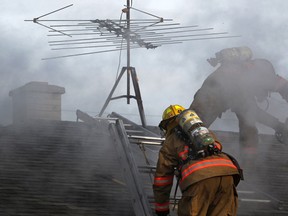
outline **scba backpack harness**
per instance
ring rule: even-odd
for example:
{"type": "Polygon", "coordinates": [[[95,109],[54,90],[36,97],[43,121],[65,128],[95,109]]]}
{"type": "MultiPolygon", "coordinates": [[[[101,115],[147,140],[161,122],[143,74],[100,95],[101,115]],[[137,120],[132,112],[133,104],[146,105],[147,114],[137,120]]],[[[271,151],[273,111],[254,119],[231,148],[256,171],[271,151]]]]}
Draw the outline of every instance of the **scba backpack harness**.
{"type": "MultiPolygon", "coordinates": [[[[240,168],[239,164],[235,158],[229,154],[222,152],[220,144],[218,145],[210,131],[206,128],[204,124],[196,113],[192,110],[187,109],[189,110],[185,110],[178,115],[176,119],[179,125],[174,128],[174,132],[179,139],[183,140],[185,144],[188,151],[188,157],[184,159],[180,159],[178,168],[174,171],[177,178],[177,181],[174,196],[174,200],[176,200],[177,189],[181,178],[181,168],[187,163],[191,160],[196,160],[200,158],[204,158],[208,156],[220,154],[221,153],[226,154],[237,168],[239,172],[239,176],[233,178],[236,186],[237,186],[240,180],[244,180],[243,173],[242,169],[240,168]]],[[[174,209],[176,203],[174,203],[174,209]]]]}

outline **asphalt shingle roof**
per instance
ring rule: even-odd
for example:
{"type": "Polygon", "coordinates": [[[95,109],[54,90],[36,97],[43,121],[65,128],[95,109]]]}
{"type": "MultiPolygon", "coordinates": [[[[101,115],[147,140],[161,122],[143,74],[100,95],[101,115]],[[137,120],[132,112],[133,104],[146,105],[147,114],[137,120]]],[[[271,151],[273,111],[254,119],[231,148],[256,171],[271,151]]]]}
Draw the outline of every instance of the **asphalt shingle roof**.
{"type": "MultiPolygon", "coordinates": [[[[136,208],[147,201],[150,209],[153,213],[153,195],[152,191],[153,171],[160,146],[149,145],[145,146],[136,144],[131,141],[131,136],[155,137],[160,138],[159,130],[155,127],[144,128],[114,113],[113,118],[121,119],[119,126],[108,118],[96,119],[93,123],[58,121],[34,121],[28,124],[7,126],[0,129],[0,215],[24,216],[39,215],[67,216],[112,215],[122,216],[137,215],[150,215],[136,208]]],[[[253,164],[246,163],[244,170],[245,180],[241,181],[237,189],[239,196],[239,216],[267,216],[273,215],[278,216],[288,215],[288,189],[287,185],[288,175],[288,146],[277,142],[272,135],[260,135],[260,144],[258,148],[257,156],[252,159],[253,164]]],[[[239,147],[238,133],[215,131],[224,146],[224,150],[239,159],[240,164],[244,164],[244,157],[239,147]]],[[[172,210],[171,215],[177,215],[172,210]]]]}
{"type": "Polygon", "coordinates": [[[37,122],[27,125],[6,127],[1,129],[0,145],[0,215],[6,216],[11,215],[29,216],[34,215],[42,216],[49,215],[57,216],[104,215],[134,215],[131,196],[125,182],[114,146],[113,138],[108,130],[109,122],[104,120],[93,126],[78,122],[37,122]]]}

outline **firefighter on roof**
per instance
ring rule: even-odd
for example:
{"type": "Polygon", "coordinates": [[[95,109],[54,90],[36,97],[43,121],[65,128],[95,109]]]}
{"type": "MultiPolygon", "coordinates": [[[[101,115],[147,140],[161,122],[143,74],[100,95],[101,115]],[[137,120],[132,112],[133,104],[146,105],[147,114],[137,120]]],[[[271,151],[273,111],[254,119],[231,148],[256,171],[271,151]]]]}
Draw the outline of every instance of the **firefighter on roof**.
{"type": "Polygon", "coordinates": [[[276,74],[273,66],[267,59],[252,59],[252,52],[250,48],[246,47],[235,47],[221,50],[214,55],[217,57],[208,59],[208,62],[213,66],[220,65],[216,70],[205,79],[202,85],[195,95],[190,108],[196,111],[207,127],[213,123],[217,117],[221,118],[222,113],[230,109],[236,114],[239,124],[239,134],[241,146],[244,151],[256,151],[256,147],[258,142],[258,130],[255,123],[260,123],[274,129],[276,137],[280,142],[288,142],[288,133],[286,124],[264,110],[258,107],[257,102],[263,102],[269,97],[271,92],[279,93],[286,102],[288,102],[288,81],[282,77],[276,74]]]}
{"type": "Polygon", "coordinates": [[[206,128],[197,114],[192,110],[187,110],[179,105],[170,105],[163,113],[162,120],[158,126],[165,132],[165,140],[159,152],[159,156],[154,181],[153,188],[155,199],[155,211],[158,216],[165,216],[169,214],[170,210],[170,194],[173,184],[175,173],[177,176],[177,186],[178,182],[182,193],[182,197],[178,205],[178,216],[213,216],[236,215],[238,204],[238,196],[235,188],[239,182],[241,170],[234,158],[222,152],[222,146],[213,133],[206,128]]]}

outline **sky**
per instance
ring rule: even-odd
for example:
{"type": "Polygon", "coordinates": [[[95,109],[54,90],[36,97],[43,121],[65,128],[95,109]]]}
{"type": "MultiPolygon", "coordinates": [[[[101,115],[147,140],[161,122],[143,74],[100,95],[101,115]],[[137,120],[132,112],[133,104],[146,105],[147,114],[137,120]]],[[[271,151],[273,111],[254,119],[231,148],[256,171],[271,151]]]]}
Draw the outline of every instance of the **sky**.
{"type": "MultiPolygon", "coordinates": [[[[213,32],[227,32],[231,35],[236,35],[241,37],[221,39],[186,41],[180,44],[165,45],[152,49],[131,49],[130,64],[136,71],[144,108],[146,119],[148,125],[158,125],[164,109],[171,104],[179,104],[185,107],[189,107],[195,93],[200,87],[207,76],[215,70],[206,60],[222,49],[232,47],[247,46],[251,48],[254,57],[268,59],[274,66],[276,73],[288,79],[287,67],[288,63],[287,51],[288,47],[288,17],[287,13],[288,1],[282,0],[205,0],[189,0],[169,1],[165,0],[149,1],[132,0],[133,8],[167,19],[171,19],[182,26],[197,25],[201,28],[213,28],[213,32]]],[[[72,4],[73,6],[49,15],[44,19],[84,19],[88,20],[101,19],[120,19],[122,10],[126,6],[127,0],[108,0],[104,1],[96,0],[75,1],[61,0],[40,1],[33,0],[19,1],[1,0],[0,5],[1,51],[0,56],[1,72],[0,89],[0,125],[9,125],[12,121],[12,99],[9,95],[9,91],[22,86],[32,81],[47,82],[51,85],[57,85],[65,88],[65,92],[62,96],[62,120],[76,121],[76,109],[95,117],[99,114],[113,86],[119,70],[127,65],[127,56],[125,51],[110,52],[48,60],[42,59],[58,55],[57,51],[51,49],[49,45],[49,29],[26,20],[30,20],[72,4]]],[[[103,115],[104,116],[112,112],[116,112],[140,124],[140,119],[136,101],[132,98],[129,105],[125,99],[111,100],[103,115]]],[[[276,95],[272,94],[268,103],[260,104],[283,122],[288,114],[287,103],[276,95]]],[[[217,119],[211,127],[227,130],[237,127],[237,120],[233,113],[225,112],[221,119],[217,119]]],[[[112,96],[126,95],[127,84],[126,75],[124,75],[112,96]]],[[[152,16],[131,9],[131,18],[146,19],[152,16]]],[[[71,54],[70,50],[65,50],[66,55],[71,54]]]]}

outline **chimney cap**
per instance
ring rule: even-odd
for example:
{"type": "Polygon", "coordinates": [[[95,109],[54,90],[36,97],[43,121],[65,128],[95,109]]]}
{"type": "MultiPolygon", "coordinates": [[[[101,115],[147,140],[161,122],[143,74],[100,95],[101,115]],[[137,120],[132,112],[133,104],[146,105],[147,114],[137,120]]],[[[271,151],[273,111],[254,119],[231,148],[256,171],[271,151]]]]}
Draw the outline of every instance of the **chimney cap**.
{"type": "Polygon", "coordinates": [[[38,92],[51,93],[51,94],[55,93],[60,94],[64,94],[65,92],[65,88],[63,87],[58,86],[54,85],[49,85],[48,82],[45,82],[33,81],[26,84],[25,85],[10,91],[9,94],[9,96],[13,96],[20,93],[20,94],[24,92],[38,92]]]}

